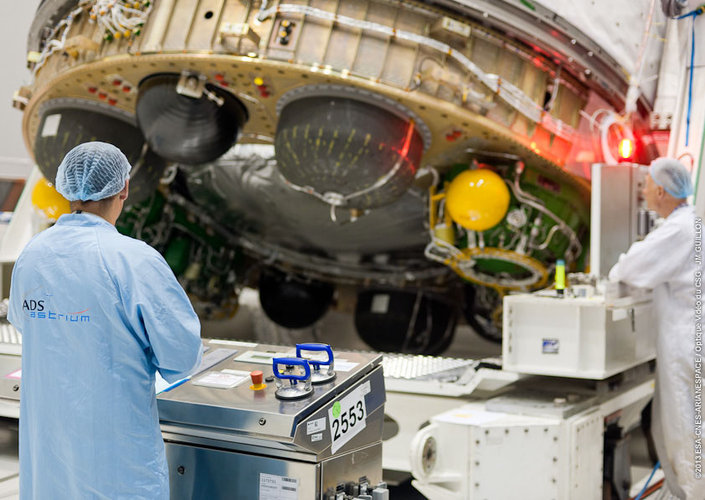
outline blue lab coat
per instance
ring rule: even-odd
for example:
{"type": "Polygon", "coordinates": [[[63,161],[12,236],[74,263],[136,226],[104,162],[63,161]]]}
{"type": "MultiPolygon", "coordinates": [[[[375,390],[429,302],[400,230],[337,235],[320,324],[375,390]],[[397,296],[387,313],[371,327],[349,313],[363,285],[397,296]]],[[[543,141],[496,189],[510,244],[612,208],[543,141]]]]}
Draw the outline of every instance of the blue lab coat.
{"type": "Polygon", "coordinates": [[[168,476],[164,445],[159,427],[154,385],[156,370],[170,383],[188,375],[199,364],[201,356],[200,323],[186,295],[162,256],[145,243],[119,234],[113,225],[94,214],[64,214],[55,225],[34,237],[20,255],[13,272],[8,319],[23,335],[20,429],[20,494],[22,499],[169,499],[168,476]]]}

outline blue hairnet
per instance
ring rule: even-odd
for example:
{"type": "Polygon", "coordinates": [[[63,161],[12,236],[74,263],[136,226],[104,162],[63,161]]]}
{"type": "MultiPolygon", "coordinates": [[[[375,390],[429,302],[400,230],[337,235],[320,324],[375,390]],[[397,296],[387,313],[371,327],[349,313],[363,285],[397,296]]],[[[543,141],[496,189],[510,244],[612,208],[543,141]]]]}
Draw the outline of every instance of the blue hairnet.
{"type": "Polygon", "coordinates": [[[129,177],[131,166],[123,153],[115,146],[101,142],[87,142],[74,147],[63,159],[58,169],[55,185],[58,192],[69,201],[98,201],[117,194],[124,188],[126,181],[129,177]]]}
{"type": "Polygon", "coordinates": [[[684,165],[676,159],[663,157],[657,159],[652,162],[649,169],[649,173],[656,184],[664,188],[666,192],[675,198],[680,199],[686,198],[693,194],[693,187],[690,173],[684,165]]]}

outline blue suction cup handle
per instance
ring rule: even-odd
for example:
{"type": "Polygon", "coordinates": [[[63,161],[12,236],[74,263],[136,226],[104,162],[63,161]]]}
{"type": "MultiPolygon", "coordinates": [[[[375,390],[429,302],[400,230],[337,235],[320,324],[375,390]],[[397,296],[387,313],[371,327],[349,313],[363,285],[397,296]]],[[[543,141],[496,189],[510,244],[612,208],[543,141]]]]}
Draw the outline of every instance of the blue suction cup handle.
{"type": "Polygon", "coordinates": [[[296,344],[296,356],[301,357],[302,351],[321,352],[325,352],[329,355],[327,361],[311,360],[307,361],[317,369],[324,365],[331,365],[333,362],[333,354],[332,349],[329,344],[317,343],[304,343],[302,344],[296,344]]]}
{"type": "Polygon", "coordinates": [[[305,381],[311,378],[311,369],[309,365],[309,361],[299,357],[294,358],[272,358],[272,366],[274,377],[284,380],[305,381]],[[304,375],[286,374],[281,374],[278,369],[278,365],[302,366],[305,372],[304,375]]]}

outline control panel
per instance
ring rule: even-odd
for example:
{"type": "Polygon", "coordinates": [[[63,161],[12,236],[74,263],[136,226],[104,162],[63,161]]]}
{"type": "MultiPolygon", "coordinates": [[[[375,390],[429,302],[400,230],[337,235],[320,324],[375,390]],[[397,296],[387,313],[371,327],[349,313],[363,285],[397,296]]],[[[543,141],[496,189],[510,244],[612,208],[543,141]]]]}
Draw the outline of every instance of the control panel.
{"type": "Polygon", "coordinates": [[[230,495],[239,498],[328,499],[383,498],[381,443],[385,396],[381,354],[335,351],[327,344],[309,343],[286,347],[213,339],[204,341],[203,361],[196,373],[187,379],[171,384],[161,384],[157,400],[162,430],[167,444],[171,490],[190,498],[197,484],[200,498],[215,498],[230,495]]]}

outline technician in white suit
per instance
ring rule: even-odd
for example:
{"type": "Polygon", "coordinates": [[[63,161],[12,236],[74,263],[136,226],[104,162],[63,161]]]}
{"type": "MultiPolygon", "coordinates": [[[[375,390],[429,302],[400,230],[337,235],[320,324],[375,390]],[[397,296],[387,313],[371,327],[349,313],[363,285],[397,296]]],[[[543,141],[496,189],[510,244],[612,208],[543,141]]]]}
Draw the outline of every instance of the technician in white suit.
{"type": "Polygon", "coordinates": [[[643,194],[649,208],[666,220],[642,241],[634,243],[609,272],[610,280],[623,282],[631,286],[652,289],[658,329],[656,383],[653,407],[652,431],[658,455],[666,477],[666,483],[672,496],[684,500],[705,500],[705,480],[699,478],[696,468],[696,434],[695,397],[695,361],[697,356],[695,338],[696,330],[695,313],[696,272],[703,268],[696,264],[696,220],[693,207],[687,204],[687,197],[694,193],[690,173],[678,160],[667,158],[660,158],[651,163],[643,194]]]}

